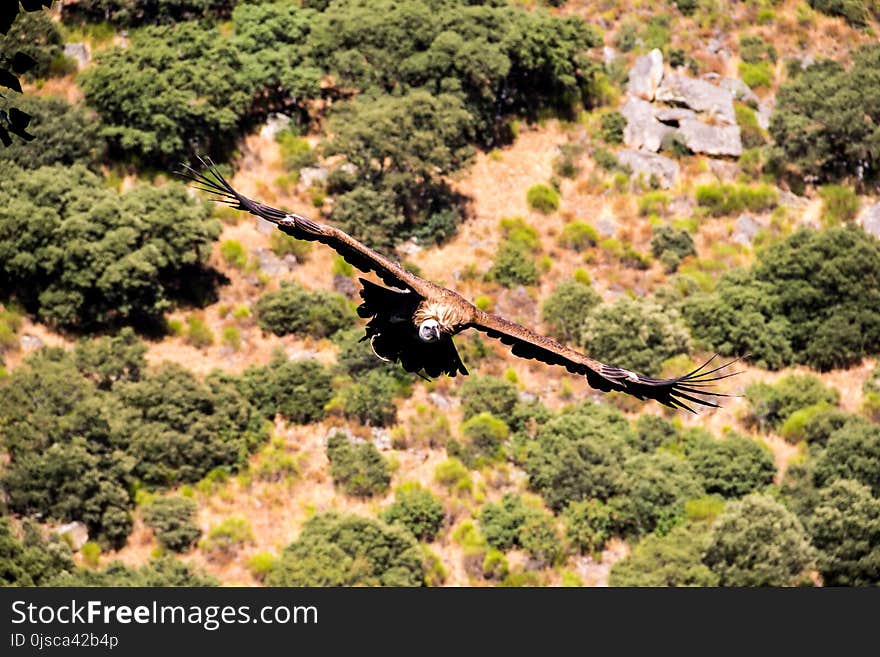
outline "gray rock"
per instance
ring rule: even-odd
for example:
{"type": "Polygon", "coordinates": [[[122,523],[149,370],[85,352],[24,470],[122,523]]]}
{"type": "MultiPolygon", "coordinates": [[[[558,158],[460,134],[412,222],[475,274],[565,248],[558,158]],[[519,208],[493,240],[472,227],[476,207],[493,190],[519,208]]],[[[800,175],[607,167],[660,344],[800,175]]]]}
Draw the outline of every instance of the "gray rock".
{"type": "Polygon", "coordinates": [[[316,184],[323,184],[327,180],[329,173],[328,169],[321,167],[305,167],[300,170],[300,185],[305,188],[309,188],[316,184]]]}
{"type": "Polygon", "coordinates": [[[747,246],[751,245],[755,237],[763,226],[753,217],[747,214],[741,214],[736,221],[732,238],[734,242],[747,246]]]}
{"type": "Polygon", "coordinates": [[[397,246],[397,250],[404,256],[414,256],[420,253],[424,249],[415,238],[411,238],[397,246]]]}
{"type": "Polygon", "coordinates": [[[726,182],[734,180],[741,170],[736,162],[727,161],[715,159],[709,159],[709,169],[714,174],[722,181],[726,182]]]}
{"type": "Polygon", "coordinates": [[[680,168],[677,162],[662,155],[629,149],[623,149],[616,154],[621,164],[628,166],[632,169],[634,176],[642,175],[647,182],[652,176],[656,177],[662,188],[667,189],[672,188],[675,184],[679,174],[680,168]]]}
{"type": "Polygon", "coordinates": [[[256,220],[255,225],[258,233],[266,235],[272,234],[277,230],[277,226],[273,223],[267,220],[258,217],[256,220]]]}
{"type": "Polygon", "coordinates": [[[718,119],[729,124],[735,124],[735,117],[733,105],[733,95],[728,90],[705,81],[677,74],[669,74],[664,76],[661,84],[657,90],[655,98],[662,101],[679,105],[683,105],[698,112],[705,112],[713,115],[718,119]]]}
{"type": "Polygon", "coordinates": [[[623,132],[624,144],[631,148],[638,148],[653,152],[658,151],[665,135],[674,129],[658,121],[654,115],[654,109],[650,103],[639,98],[630,97],[620,112],[628,120],[623,132]]]}
{"type": "Polygon", "coordinates": [[[384,451],[390,450],[392,447],[390,433],[389,429],[382,427],[373,427],[371,430],[371,439],[374,444],[379,450],[384,451]]]}
{"type": "Polygon", "coordinates": [[[602,237],[615,237],[617,233],[617,224],[611,219],[607,217],[602,217],[595,221],[594,226],[602,237]]]}
{"type": "Polygon", "coordinates": [[[617,57],[618,55],[615,49],[606,45],[602,49],[603,64],[610,65],[617,57]]]}
{"type": "Polygon", "coordinates": [[[68,43],[64,45],[63,52],[65,56],[70,58],[76,61],[78,69],[82,69],[87,66],[90,60],[90,53],[87,45],[83,43],[68,43]]]}
{"type": "Polygon", "coordinates": [[[25,350],[37,350],[43,347],[44,343],[42,339],[35,335],[27,334],[21,335],[20,342],[21,348],[25,350]]]}
{"type": "Polygon", "coordinates": [[[778,194],[778,201],[779,205],[791,207],[797,209],[802,209],[809,205],[810,202],[807,198],[799,196],[789,191],[784,190],[780,190],[778,194]]]}
{"type": "Polygon", "coordinates": [[[271,113],[268,117],[266,122],[261,129],[260,136],[267,139],[274,139],[279,132],[289,127],[291,119],[291,117],[287,115],[279,113],[271,113]]]}
{"type": "Polygon", "coordinates": [[[270,250],[261,248],[255,251],[259,269],[268,276],[277,276],[286,274],[290,272],[290,268],[287,262],[278,257],[270,250]]]}
{"type": "Polygon", "coordinates": [[[707,52],[711,54],[716,54],[724,48],[724,41],[719,38],[711,38],[707,43],[706,48],[707,52]]]}
{"type": "Polygon", "coordinates": [[[639,57],[629,72],[628,89],[630,94],[648,101],[653,100],[663,77],[663,57],[659,49],[654,49],[646,55],[639,57]]]}
{"type": "Polygon", "coordinates": [[[741,80],[737,78],[724,78],[720,80],[720,86],[728,91],[732,94],[734,100],[740,101],[755,107],[759,106],[760,100],[756,94],[741,80]]]}
{"type": "Polygon", "coordinates": [[[346,276],[338,274],[333,277],[333,290],[351,299],[355,297],[359,292],[359,288],[356,282],[352,279],[346,276]]]}
{"type": "Polygon", "coordinates": [[[689,149],[694,152],[710,155],[739,157],[742,153],[742,143],[740,129],[738,125],[709,125],[697,119],[688,119],[681,122],[678,130],[689,149]]]}
{"type": "Polygon", "coordinates": [[[769,130],[770,121],[773,111],[773,104],[768,102],[766,103],[759,103],[756,112],[757,121],[760,127],[765,130],[769,130]]]}
{"type": "Polygon", "coordinates": [[[55,533],[64,539],[74,551],[80,550],[84,544],[88,541],[89,537],[87,526],[83,523],[78,521],[74,521],[60,526],[55,529],[55,533]]]}
{"type": "Polygon", "coordinates": [[[874,236],[880,238],[880,202],[872,205],[865,207],[859,215],[857,221],[862,226],[865,231],[874,236]]]}
{"type": "Polygon", "coordinates": [[[437,392],[432,392],[427,395],[429,399],[440,411],[447,411],[461,404],[459,398],[452,398],[441,393],[437,392]]]}

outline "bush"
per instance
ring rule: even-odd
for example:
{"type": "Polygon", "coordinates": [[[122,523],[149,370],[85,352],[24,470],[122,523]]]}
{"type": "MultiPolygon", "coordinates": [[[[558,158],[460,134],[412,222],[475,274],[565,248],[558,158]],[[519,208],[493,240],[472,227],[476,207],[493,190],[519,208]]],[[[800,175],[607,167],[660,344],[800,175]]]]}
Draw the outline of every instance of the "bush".
{"type": "Polygon", "coordinates": [[[226,240],[220,246],[221,254],[227,265],[239,269],[243,269],[247,263],[247,252],[241,243],[236,240],[226,240]]]}
{"type": "Polygon", "coordinates": [[[400,524],[408,530],[420,541],[433,541],[442,526],[445,516],[443,506],[437,498],[418,484],[413,482],[405,484],[396,489],[394,502],[382,515],[382,519],[389,524],[400,524]]]}
{"type": "Polygon", "coordinates": [[[466,421],[479,414],[486,412],[503,421],[509,425],[513,418],[513,412],[518,400],[518,394],[515,384],[497,377],[477,375],[466,379],[460,388],[461,406],[464,420],[466,421]]]}
{"type": "Polygon", "coordinates": [[[171,22],[201,18],[228,18],[235,4],[235,0],[79,0],[75,5],[63,7],[63,17],[90,19],[94,21],[107,20],[116,25],[131,27],[153,24],[166,24],[171,22]]]}
{"type": "Polygon", "coordinates": [[[825,14],[833,16],[841,16],[850,24],[857,27],[864,27],[872,15],[872,13],[876,14],[876,6],[864,0],[809,0],[810,7],[825,14]]]}
{"type": "Polygon", "coordinates": [[[639,214],[642,216],[661,214],[665,212],[670,201],[670,197],[667,193],[659,191],[653,191],[644,193],[639,200],[639,214]]]}
{"type": "Polygon", "coordinates": [[[580,174],[581,168],[578,164],[578,161],[583,154],[584,150],[584,145],[577,143],[568,143],[559,146],[559,156],[553,160],[553,170],[556,175],[565,178],[575,178],[580,174]]]}
{"type": "Polygon", "coordinates": [[[679,457],[660,451],[650,454],[638,454],[627,461],[625,467],[628,480],[625,494],[611,503],[619,513],[614,522],[628,533],[647,534],[658,528],[665,528],[676,522],[684,513],[684,504],[687,499],[703,495],[703,488],[690,463],[679,457]]]}
{"type": "Polygon", "coordinates": [[[854,225],[817,232],[803,230],[759,253],[757,263],[748,271],[736,270],[723,276],[713,293],[692,296],[684,305],[684,313],[696,336],[722,354],[750,353],[758,366],[775,369],[794,363],[806,364],[820,370],[851,366],[880,348],[880,296],[870,281],[880,276],[880,243],[854,225]]]}
{"type": "Polygon", "coordinates": [[[45,537],[37,524],[30,520],[23,520],[21,529],[24,536],[20,538],[11,517],[0,517],[0,584],[5,587],[16,586],[45,586],[61,573],[72,571],[75,567],[70,549],[65,541],[56,534],[45,537]]]}
{"type": "Polygon", "coordinates": [[[422,586],[424,577],[422,553],[415,539],[407,530],[363,517],[333,513],[326,513],[315,516],[306,522],[298,539],[286,547],[266,577],[264,582],[269,586],[422,586]]]}
{"type": "Polygon", "coordinates": [[[542,305],[541,311],[543,320],[546,324],[550,335],[564,342],[573,343],[579,342],[591,310],[601,302],[601,296],[593,290],[589,283],[586,284],[573,280],[561,283],[547,296],[542,305]]]}
{"type": "Polygon", "coordinates": [[[873,496],[869,487],[851,480],[841,479],[818,491],[818,503],[807,523],[814,545],[818,550],[818,564],[825,586],[876,586],[880,581],[880,500],[873,496]]]}
{"type": "Polygon", "coordinates": [[[465,439],[465,450],[469,457],[481,457],[493,458],[499,456],[503,444],[509,436],[509,429],[506,423],[487,412],[483,412],[472,417],[462,424],[461,429],[465,439]]]}
{"type": "Polygon", "coordinates": [[[619,144],[623,142],[623,132],[627,122],[625,118],[620,112],[614,111],[603,113],[600,117],[600,128],[599,135],[601,139],[610,144],[619,144]]]}
{"type": "Polygon", "coordinates": [[[397,386],[394,378],[386,372],[380,371],[371,371],[362,377],[356,382],[348,384],[338,393],[338,403],[344,416],[358,421],[363,424],[370,424],[380,426],[388,426],[396,421],[397,411],[393,399],[397,386]]]}
{"type": "Polygon", "coordinates": [[[275,139],[279,146],[284,166],[287,170],[299,172],[300,168],[314,166],[317,162],[317,158],[309,143],[305,138],[298,136],[289,130],[282,130],[276,134],[275,139]]]}
{"type": "Polygon", "coordinates": [[[738,67],[740,77],[747,86],[753,89],[768,89],[772,86],[774,79],[773,70],[768,62],[762,61],[754,63],[741,62],[738,67]]]}
{"type": "Polygon", "coordinates": [[[493,549],[486,552],[485,556],[482,563],[482,574],[485,579],[499,581],[503,580],[509,574],[509,564],[503,552],[493,549]]]}
{"type": "Polygon", "coordinates": [[[340,294],[319,291],[311,292],[296,284],[286,283],[277,291],[264,294],[254,305],[259,326],[264,330],[279,335],[286,335],[292,333],[303,333],[318,338],[331,336],[338,331],[350,327],[354,321],[354,313],[349,302],[340,294]]]}
{"type": "Polygon", "coordinates": [[[612,304],[604,304],[593,309],[586,320],[581,337],[581,345],[589,345],[591,356],[603,362],[654,376],[660,374],[660,365],[669,358],[689,351],[690,345],[689,334],[674,310],[665,309],[650,301],[642,302],[623,297],[612,304]]]}
{"type": "Polygon", "coordinates": [[[169,556],[151,559],[145,564],[137,568],[131,568],[119,561],[113,561],[103,570],[79,569],[63,572],[49,582],[49,586],[70,587],[197,587],[218,586],[219,582],[215,578],[208,576],[186,563],[169,556]]]}
{"type": "MultiPolygon", "coordinates": [[[[760,126],[756,112],[750,107],[741,103],[735,103],[734,107],[736,122],[740,127],[743,146],[746,149],[757,149],[764,145],[767,141],[764,131],[760,126]]],[[[741,164],[745,171],[754,170],[755,166],[753,162],[756,157],[760,155],[760,151],[753,152],[753,154],[746,156],[746,162],[741,164]]]]}
{"type": "Polygon", "coordinates": [[[880,427],[872,423],[864,422],[849,422],[829,436],[824,450],[816,460],[814,468],[814,480],[818,487],[826,486],[838,479],[849,479],[870,487],[874,496],[880,497],[880,427]]]}
{"type": "Polygon", "coordinates": [[[391,477],[387,462],[372,442],[353,444],[344,433],[337,432],[328,438],[326,451],[330,464],[330,472],[335,485],[340,486],[346,494],[361,497],[368,497],[384,493],[388,490],[391,477]]]}
{"type": "Polygon", "coordinates": [[[820,183],[841,181],[848,178],[869,183],[878,177],[878,164],[876,126],[880,118],[878,103],[880,88],[873,81],[880,59],[880,47],[874,44],[855,51],[850,69],[828,60],[816,62],[799,75],[783,84],[777,95],[777,102],[770,123],[770,132],[776,144],[773,158],[784,172],[801,179],[811,179],[820,183]]]}
{"type": "Polygon", "coordinates": [[[809,375],[789,375],[781,378],[775,385],[760,383],[750,384],[746,389],[746,395],[751,407],[750,414],[747,419],[751,423],[776,429],[785,422],[793,412],[822,403],[836,405],[840,396],[837,390],[826,387],[819,378],[809,375]]]}
{"type": "Polygon", "coordinates": [[[566,537],[570,546],[582,554],[600,552],[611,535],[613,524],[613,511],[611,507],[597,500],[572,501],[563,509],[562,514],[566,529],[566,537]]]}
{"type": "Polygon", "coordinates": [[[0,55],[4,59],[11,59],[15,53],[20,52],[32,59],[36,63],[25,75],[26,79],[44,78],[52,74],[52,64],[63,56],[63,39],[55,23],[46,11],[24,12],[19,14],[8,31],[0,36],[0,55]]]}
{"type": "Polygon", "coordinates": [[[586,222],[578,221],[574,221],[565,225],[562,230],[558,242],[560,246],[573,249],[577,251],[583,251],[588,248],[596,246],[599,240],[599,235],[595,228],[586,222]]]}
{"type": "Polygon", "coordinates": [[[539,510],[526,506],[521,496],[513,494],[505,494],[499,503],[488,503],[483,506],[479,515],[480,531],[490,546],[502,551],[506,551],[521,545],[521,532],[528,520],[534,516],[542,514],[539,510]]]}
{"type": "Polygon", "coordinates": [[[674,273],[683,258],[690,256],[696,256],[696,249],[690,233],[685,230],[676,230],[667,226],[663,226],[654,229],[651,243],[652,255],[663,262],[668,273],[674,273]]]}
{"type": "Polygon", "coordinates": [[[540,494],[552,509],[561,511],[568,503],[595,498],[605,501],[614,496],[625,492],[627,484],[623,466],[627,453],[626,443],[633,438],[625,417],[617,411],[591,404],[585,404],[566,411],[548,421],[538,429],[537,439],[529,444],[524,466],[529,478],[529,487],[540,494]]]}
{"type": "Polygon", "coordinates": [[[241,391],[261,412],[266,419],[274,420],[276,414],[280,414],[291,423],[304,424],[322,419],[325,415],[325,407],[332,397],[331,375],[319,361],[309,359],[292,361],[279,353],[267,367],[249,367],[238,381],[238,386],[241,391]]]}
{"type": "Polygon", "coordinates": [[[104,143],[100,136],[100,123],[91,111],[80,105],[71,105],[62,98],[35,96],[24,96],[16,100],[17,108],[31,115],[32,119],[27,129],[34,137],[33,141],[25,143],[17,141],[0,150],[0,161],[7,161],[25,169],[35,169],[56,164],[70,166],[77,164],[93,167],[100,161],[104,150],[104,143]]]}
{"type": "Polygon", "coordinates": [[[201,537],[201,531],[194,521],[197,505],[193,500],[183,497],[160,497],[144,508],[144,521],[155,533],[158,541],[162,547],[177,552],[187,551],[201,537]]]}
{"type": "Polygon", "coordinates": [[[0,185],[0,273],[4,294],[15,296],[27,310],[54,325],[82,330],[114,325],[158,323],[174,299],[193,292],[192,281],[210,282],[202,268],[209,258],[213,240],[220,234],[218,222],[208,221],[209,209],[191,199],[182,185],[139,185],[121,194],[106,187],[99,177],[79,165],[44,167],[29,171],[6,165],[0,185]]]}
{"type": "Polygon", "coordinates": [[[807,536],[798,518],[775,500],[763,495],[754,493],[728,506],[713,527],[703,561],[717,575],[722,586],[791,586],[806,582],[805,573],[814,564],[814,555],[807,536]]]}
{"type": "Polygon", "coordinates": [[[513,217],[500,220],[499,225],[503,238],[510,243],[525,251],[536,252],[540,250],[541,243],[538,231],[521,217],[513,217]]]}
{"type": "Polygon", "coordinates": [[[536,285],[540,275],[536,264],[525,249],[513,242],[505,240],[501,242],[497,251],[492,265],[487,275],[488,280],[493,280],[506,287],[514,287],[518,285],[536,285]]]}
{"type": "Polygon", "coordinates": [[[704,535],[697,530],[684,526],[678,526],[665,535],[651,535],[639,542],[628,557],[614,564],[611,569],[609,582],[611,586],[622,587],[694,586],[718,586],[719,578],[701,562],[704,539],[704,535]]]}
{"type": "Polygon", "coordinates": [[[776,466],[772,453],[758,442],[735,433],[731,433],[721,440],[709,438],[697,441],[695,445],[688,450],[687,457],[701,480],[707,493],[711,494],[716,493],[726,497],[739,497],[767,485],[771,484],[776,473],[776,466]]]}
{"type": "Polygon", "coordinates": [[[527,192],[527,203],[530,208],[543,214],[550,214],[556,211],[559,206],[559,196],[557,191],[548,185],[539,183],[529,188],[527,192]]]}
{"type": "Polygon", "coordinates": [[[787,441],[791,443],[796,443],[806,438],[808,427],[813,424],[816,418],[825,414],[832,408],[827,402],[823,401],[791,412],[779,428],[779,434],[787,441]]]}
{"type": "Polygon", "coordinates": [[[857,216],[861,203],[857,194],[848,187],[840,185],[824,185],[819,190],[819,194],[822,200],[822,221],[825,226],[837,226],[843,223],[851,222],[857,216]]]}
{"type": "Polygon", "coordinates": [[[274,230],[270,236],[270,248],[275,255],[279,257],[290,255],[294,256],[297,262],[302,262],[306,260],[312,248],[312,244],[307,241],[294,238],[278,230],[274,230]]]}
{"type": "Polygon", "coordinates": [[[527,517],[519,532],[519,542],[525,552],[534,560],[540,564],[547,566],[555,564],[563,557],[564,553],[560,536],[552,516],[542,513],[534,513],[527,517]]]}
{"type": "Polygon", "coordinates": [[[227,561],[235,556],[240,548],[247,544],[253,543],[254,539],[251,526],[248,520],[240,516],[229,516],[210,529],[206,538],[202,540],[200,547],[213,558],[223,561],[227,561]]]}
{"type": "Polygon", "coordinates": [[[214,333],[202,318],[195,316],[190,316],[187,320],[187,324],[185,341],[189,344],[197,348],[202,349],[210,346],[214,344],[215,338],[214,333]]]}
{"type": "Polygon", "coordinates": [[[679,436],[675,425],[661,416],[648,414],[643,414],[638,417],[635,426],[635,439],[632,446],[639,451],[649,453],[662,446],[667,446],[677,443],[679,436]]]}
{"type": "Polygon", "coordinates": [[[698,186],[696,192],[696,201],[699,206],[707,208],[710,213],[715,216],[720,216],[745,211],[761,212],[774,208],[777,202],[777,191],[768,185],[761,185],[753,187],[744,185],[712,183],[698,186]]]}

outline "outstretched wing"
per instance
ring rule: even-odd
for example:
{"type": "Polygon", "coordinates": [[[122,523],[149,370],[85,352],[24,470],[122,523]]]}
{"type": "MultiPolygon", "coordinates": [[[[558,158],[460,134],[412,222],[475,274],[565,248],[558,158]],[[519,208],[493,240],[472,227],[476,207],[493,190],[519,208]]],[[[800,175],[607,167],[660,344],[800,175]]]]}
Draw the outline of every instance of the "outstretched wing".
{"type": "Polygon", "coordinates": [[[438,290],[437,286],[405,270],[396,263],[381,255],[337,228],[314,221],[306,217],[274,208],[250,199],[236,191],[211,163],[200,160],[206,171],[199,172],[186,165],[182,165],[181,176],[191,181],[195,188],[216,195],[213,200],[225,203],[239,210],[243,210],[276,224],[281,231],[298,239],[320,242],[335,250],[350,264],[365,273],[375,272],[383,282],[390,286],[410,290],[424,297],[438,290]]]}
{"type": "Polygon", "coordinates": [[[652,399],[672,408],[681,408],[695,413],[688,403],[716,408],[720,406],[710,398],[731,396],[712,391],[712,384],[741,372],[718,374],[736,361],[732,361],[711,370],[705,370],[715,356],[700,367],[681,377],[670,379],[657,379],[638,374],[619,367],[606,365],[527,328],[498,316],[477,310],[474,319],[468,326],[511,346],[511,352],[519,357],[565,367],[569,372],[585,376],[590,386],[604,392],[621,391],[643,400],[652,399]]]}

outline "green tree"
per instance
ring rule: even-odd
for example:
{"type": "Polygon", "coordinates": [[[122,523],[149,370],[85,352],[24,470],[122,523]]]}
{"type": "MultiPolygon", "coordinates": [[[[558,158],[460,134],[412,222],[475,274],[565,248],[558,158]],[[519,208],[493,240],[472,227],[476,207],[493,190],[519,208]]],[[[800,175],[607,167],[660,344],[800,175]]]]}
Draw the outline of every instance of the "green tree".
{"type": "Polygon", "coordinates": [[[737,502],[732,502],[713,527],[703,562],[717,575],[722,586],[791,586],[803,582],[804,572],[814,564],[814,553],[803,527],[797,517],[776,501],[762,494],[754,493],[737,502]]]}
{"type": "Polygon", "coordinates": [[[402,485],[395,490],[395,502],[383,512],[382,519],[389,524],[400,524],[408,530],[420,541],[432,541],[440,530],[444,522],[445,514],[443,506],[437,498],[429,491],[424,489],[416,482],[411,482],[402,485]]]}
{"type": "Polygon", "coordinates": [[[828,485],[837,479],[851,479],[869,487],[875,496],[880,496],[880,426],[867,422],[848,422],[829,436],[825,448],[817,457],[814,468],[814,477],[816,484],[820,487],[828,485]]]}
{"type": "Polygon", "coordinates": [[[869,487],[852,480],[840,479],[818,491],[818,503],[806,524],[814,545],[818,550],[818,564],[826,586],[867,586],[880,584],[880,500],[873,496],[869,487]]]}
{"type": "Polygon", "coordinates": [[[45,586],[49,581],[60,573],[74,569],[74,564],[69,546],[56,534],[46,538],[37,524],[29,520],[22,521],[21,538],[11,518],[0,516],[0,583],[4,586],[45,586]]]}
{"type": "Polygon", "coordinates": [[[355,315],[350,303],[340,294],[322,291],[310,291],[294,283],[284,283],[278,291],[265,293],[254,305],[258,323],[263,330],[279,335],[286,335],[292,333],[303,333],[317,338],[326,337],[352,325],[355,315]]]}
{"type": "Polygon", "coordinates": [[[330,462],[330,472],[335,484],[342,487],[346,494],[361,497],[367,497],[387,492],[391,478],[388,463],[372,442],[365,442],[354,444],[344,433],[338,432],[328,438],[326,449],[327,456],[330,462]]]}
{"type": "Polygon", "coordinates": [[[214,578],[199,571],[190,565],[172,557],[167,556],[152,559],[140,567],[131,568],[119,561],[112,561],[104,570],[77,569],[71,572],[63,572],[49,582],[50,586],[73,587],[193,587],[218,586],[219,582],[214,578]]]}
{"type": "Polygon", "coordinates": [[[373,371],[368,373],[355,382],[346,384],[338,394],[337,401],[343,415],[364,424],[383,426],[391,425],[397,418],[397,410],[393,400],[397,389],[397,382],[389,373],[382,371],[373,371]]]}
{"type": "Polygon", "coordinates": [[[823,60],[811,65],[802,73],[781,86],[769,129],[776,143],[776,159],[795,175],[824,182],[833,182],[848,178],[863,181],[872,181],[878,176],[878,157],[880,138],[875,127],[880,117],[880,86],[878,82],[880,55],[880,47],[871,44],[854,52],[852,66],[848,69],[833,61],[823,60]]]}
{"type": "Polygon", "coordinates": [[[660,367],[665,360],[688,351],[691,346],[687,330],[682,324],[676,311],[664,308],[651,301],[637,301],[623,297],[612,304],[597,306],[590,314],[585,323],[581,337],[581,344],[589,349],[592,356],[604,362],[654,376],[660,374],[660,367]]]}
{"type": "Polygon", "coordinates": [[[417,542],[406,529],[359,516],[324,513],[307,520],[298,539],[286,547],[265,578],[267,586],[421,586],[423,582],[423,558],[417,542]]]}
{"type": "Polygon", "coordinates": [[[858,227],[850,225],[821,232],[802,230],[760,252],[756,263],[750,271],[736,270],[722,277],[714,292],[691,297],[684,305],[684,314],[695,335],[723,354],[751,353],[755,364],[772,369],[795,363],[806,364],[820,370],[851,366],[880,348],[880,289],[873,282],[880,279],[880,243],[858,227]]]}
{"type": "Polygon", "coordinates": [[[687,452],[687,457],[709,494],[717,493],[725,497],[739,497],[767,485],[771,484],[776,473],[776,466],[772,453],[758,442],[735,433],[730,433],[722,439],[706,438],[697,441],[687,452]]]}
{"type": "Polygon", "coordinates": [[[483,412],[489,413],[494,416],[509,424],[512,419],[514,410],[518,400],[516,385],[502,378],[478,375],[467,378],[460,389],[463,417],[465,421],[483,412]]]}
{"type": "Polygon", "coordinates": [[[0,59],[11,59],[16,53],[20,52],[31,58],[34,63],[26,75],[27,78],[44,78],[52,74],[53,64],[63,56],[63,39],[55,23],[47,11],[28,11],[20,14],[7,33],[0,35],[0,59]]]}
{"type": "Polygon", "coordinates": [[[718,586],[719,577],[701,562],[705,540],[705,533],[697,529],[686,526],[677,526],[665,535],[652,534],[638,543],[629,556],[613,565],[610,574],[610,586],[627,587],[692,586],[718,586]]]}
{"type": "Polygon", "coordinates": [[[81,105],[73,105],[58,97],[24,96],[16,101],[18,108],[33,117],[27,129],[36,139],[27,143],[14,143],[0,151],[0,160],[5,160],[25,169],[34,169],[55,164],[69,165],[78,164],[94,167],[102,158],[105,146],[100,134],[101,125],[92,111],[81,105]]]}
{"type": "Polygon", "coordinates": [[[274,420],[276,414],[280,414],[289,421],[298,424],[305,424],[322,419],[325,415],[325,407],[332,397],[331,374],[319,361],[310,359],[292,361],[282,354],[278,354],[267,366],[250,366],[236,382],[243,395],[251,401],[268,420],[274,420]]]}
{"type": "Polygon", "coordinates": [[[548,325],[549,333],[554,337],[568,343],[579,343],[590,310],[601,302],[601,296],[593,290],[589,283],[584,283],[578,280],[571,280],[558,284],[542,303],[542,319],[548,325]]]}
{"type": "Polygon", "coordinates": [[[796,411],[819,404],[837,405],[839,394],[836,389],[826,387],[819,378],[811,375],[794,375],[784,376],[774,385],[759,383],[749,385],[746,389],[746,397],[750,403],[751,409],[747,419],[750,424],[755,424],[761,427],[778,428],[796,411]]]}
{"type": "Polygon", "coordinates": [[[219,234],[219,222],[209,221],[209,208],[192,200],[181,185],[171,184],[160,187],[141,185],[121,194],[104,186],[100,178],[83,167],[43,167],[30,171],[6,165],[0,184],[0,287],[6,295],[15,295],[30,312],[34,312],[47,322],[67,328],[90,328],[114,324],[157,323],[166,309],[187,290],[186,280],[203,278],[213,239],[219,234]]]}
{"type": "Polygon", "coordinates": [[[177,552],[183,552],[189,549],[201,536],[201,531],[195,522],[195,516],[197,509],[197,504],[189,498],[168,496],[157,498],[144,508],[144,522],[155,532],[157,540],[164,548],[177,552]]]}

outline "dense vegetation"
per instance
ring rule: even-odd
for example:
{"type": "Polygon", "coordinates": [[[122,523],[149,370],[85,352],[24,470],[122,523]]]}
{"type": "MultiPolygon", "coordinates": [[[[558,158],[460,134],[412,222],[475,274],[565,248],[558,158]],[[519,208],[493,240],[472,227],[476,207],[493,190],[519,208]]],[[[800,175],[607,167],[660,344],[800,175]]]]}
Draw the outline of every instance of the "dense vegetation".
{"type": "Polygon", "coordinates": [[[776,3],[674,2],[677,8],[603,9],[601,34],[560,2],[522,4],[496,0],[319,0],[303,2],[212,0],[83,0],[63,7],[60,24],[42,12],[24,12],[0,37],[0,171],[0,583],[11,585],[499,585],[740,586],[877,585],[880,581],[880,376],[864,360],[880,353],[880,251],[876,240],[878,46],[842,51],[839,44],[869,44],[876,13],[869,3],[810,1],[789,18],[776,3]],[[167,173],[197,155],[211,155],[249,196],[338,225],[409,269],[606,362],[664,378],[688,371],[714,352],[747,358],[747,376],[721,381],[725,408],[712,418],[679,414],[617,394],[594,396],[580,376],[511,356],[502,344],[469,332],[455,338],[471,376],[423,382],[375,356],[354,313],[359,291],[354,269],[320,245],[270,234],[234,210],[200,203],[167,173]],[[744,153],[721,160],[694,152],[675,136],[661,140],[663,174],[638,171],[625,112],[634,61],[656,47],[663,53],[665,72],[708,80],[736,69],[747,88],[731,80],[744,153]],[[88,62],[63,56],[64,41],[85,44],[88,62]]]}

